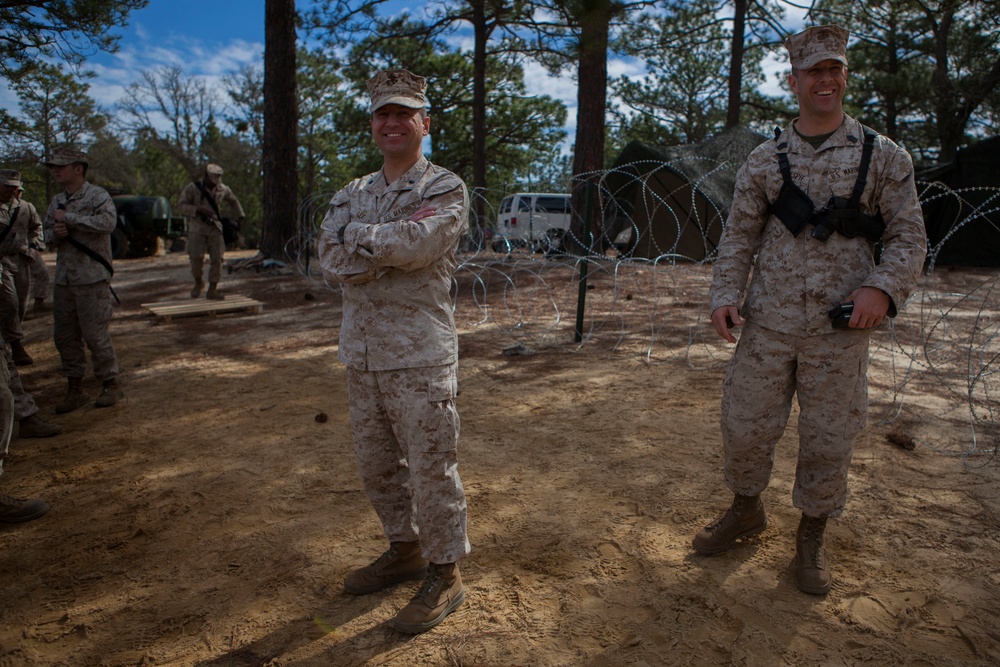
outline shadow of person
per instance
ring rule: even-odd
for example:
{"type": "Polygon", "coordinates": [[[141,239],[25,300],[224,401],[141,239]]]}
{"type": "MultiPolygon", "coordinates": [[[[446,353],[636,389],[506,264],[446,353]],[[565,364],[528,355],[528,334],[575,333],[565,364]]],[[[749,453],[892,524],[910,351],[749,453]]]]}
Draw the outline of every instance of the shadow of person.
{"type": "Polygon", "coordinates": [[[264,636],[244,645],[239,642],[239,627],[234,627],[229,648],[214,658],[196,663],[194,667],[255,667],[292,654],[312,654],[313,658],[296,659],[295,665],[355,665],[369,654],[373,656],[408,642],[412,637],[393,630],[391,618],[348,636],[343,628],[357,618],[372,614],[376,608],[384,604],[390,591],[361,596],[350,595],[342,590],[330,596],[328,603],[298,618],[293,619],[264,636]],[[307,649],[311,643],[317,645],[307,649]]]}

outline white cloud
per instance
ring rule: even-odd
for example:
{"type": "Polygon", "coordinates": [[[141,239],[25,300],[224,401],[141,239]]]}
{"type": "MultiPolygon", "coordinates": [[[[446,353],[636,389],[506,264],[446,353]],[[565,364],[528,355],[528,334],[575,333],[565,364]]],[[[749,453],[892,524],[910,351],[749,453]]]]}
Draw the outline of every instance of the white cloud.
{"type": "Polygon", "coordinates": [[[765,77],[765,81],[758,89],[764,94],[775,96],[782,96],[790,94],[786,80],[790,69],[788,64],[787,57],[779,53],[771,52],[764,59],[761,64],[765,77]]]}
{"type": "MultiPolygon", "coordinates": [[[[563,152],[569,153],[577,130],[577,81],[575,69],[565,70],[558,76],[553,76],[543,67],[529,60],[524,67],[526,88],[529,94],[547,95],[563,102],[567,108],[567,118],[565,128],[567,136],[562,145],[563,152]]],[[[627,76],[632,79],[642,79],[650,76],[642,62],[635,59],[611,58],[608,62],[608,78],[627,76]]],[[[613,101],[609,89],[609,106],[613,101]]]]}
{"type": "Polygon", "coordinates": [[[159,36],[158,42],[151,41],[147,31],[138,30],[139,42],[123,48],[105,59],[108,64],[93,64],[92,68],[98,75],[99,85],[92,85],[91,94],[100,105],[111,108],[121,100],[127,87],[138,80],[142,71],[154,71],[164,67],[179,68],[187,76],[200,78],[210,90],[221,90],[223,77],[234,72],[247,65],[262,67],[264,47],[262,43],[236,39],[220,45],[209,45],[202,41],[184,36],[159,36]]]}
{"type": "Polygon", "coordinates": [[[577,85],[575,75],[564,69],[558,76],[553,76],[543,67],[537,63],[529,60],[524,63],[524,78],[526,91],[530,95],[545,95],[563,102],[567,109],[567,116],[565,128],[567,135],[562,147],[564,152],[568,152],[575,137],[577,122],[577,85]]]}
{"type": "Polygon", "coordinates": [[[608,63],[608,74],[609,78],[624,76],[634,79],[645,79],[648,75],[647,68],[643,62],[637,59],[631,58],[611,58],[608,63]]]}

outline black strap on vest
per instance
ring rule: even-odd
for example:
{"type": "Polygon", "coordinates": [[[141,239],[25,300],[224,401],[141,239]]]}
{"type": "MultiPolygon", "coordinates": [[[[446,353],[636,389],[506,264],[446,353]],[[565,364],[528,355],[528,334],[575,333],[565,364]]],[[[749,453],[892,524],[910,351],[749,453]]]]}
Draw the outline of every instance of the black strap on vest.
{"type": "MultiPolygon", "coordinates": [[[[861,212],[859,208],[860,201],[867,184],[874,144],[878,133],[862,124],[864,136],[861,163],[850,199],[833,196],[823,209],[817,211],[811,200],[792,180],[787,152],[778,152],[777,157],[783,182],[778,198],[769,208],[795,237],[810,223],[814,225],[811,236],[825,242],[834,231],[850,239],[861,234],[874,243],[880,239],[885,229],[885,224],[879,211],[873,216],[861,212]]],[[[780,129],[775,129],[775,141],[780,135],[780,129]]]]}
{"type": "MultiPolygon", "coordinates": [[[[72,246],[103,266],[109,273],[109,289],[116,302],[120,305],[120,299],[110,284],[110,280],[114,274],[113,266],[101,255],[71,235],[65,238],[72,246]]],[[[56,207],[65,210],[67,204],[61,203],[56,207]]]]}
{"type": "Polygon", "coordinates": [[[865,188],[867,184],[867,180],[872,156],[874,143],[877,136],[877,132],[863,125],[864,139],[861,162],[857,178],[852,192],[851,201],[855,208],[859,204],[865,188]]]}
{"type": "Polygon", "coordinates": [[[13,229],[22,204],[18,204],[18,206],[13,209],[13,212],[9,219],[9,223],[7,227],[0,233],[0,245],[4,242],[13,229]]]}
{"type": "Polygon", "coordinates": [[[816,209],[810,197],[794,184],[791,175],[790,165],[786,152],[778,153],[778,161],[783,180],[783,184],[777,200],[770,207],[771,212],[776,215],[796,238],[811,220],[816,209]]]}
{"type": "Polygon", "coordinates": [[[207,199],[210,206],[217,217],[221,220],[221,215],[216,201],[213,196],[210,195],[204,185],[204,179],[195,182],[200,191],[203,198],[207,199]]]}

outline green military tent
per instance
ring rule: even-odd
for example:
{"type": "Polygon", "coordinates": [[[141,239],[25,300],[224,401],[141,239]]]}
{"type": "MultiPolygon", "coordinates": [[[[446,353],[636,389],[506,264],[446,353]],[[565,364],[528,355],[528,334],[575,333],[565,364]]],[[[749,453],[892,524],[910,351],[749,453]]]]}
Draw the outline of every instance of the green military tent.
{"type": "Polygon", "coordinates": [[[702,143],[661,148],[634,141],[625,146],[604,179],[602,189],[605,200],[613,200],[613,211],[605,201],[605,232],[623,252],[637,258],[664,258],[674,261],[701,261],[713,258],[731,205],[736,173],[753,149],[768,138],[742,127],[726,131],[702,143]]]}
{"type": "Polygon", "coordinates": [[[917,172],[918,186],[929,241],[930,259],[936,264],[974,266],[1000,266],[1000,137],[993,137],[960,149],[953,162],[917,172]]]}

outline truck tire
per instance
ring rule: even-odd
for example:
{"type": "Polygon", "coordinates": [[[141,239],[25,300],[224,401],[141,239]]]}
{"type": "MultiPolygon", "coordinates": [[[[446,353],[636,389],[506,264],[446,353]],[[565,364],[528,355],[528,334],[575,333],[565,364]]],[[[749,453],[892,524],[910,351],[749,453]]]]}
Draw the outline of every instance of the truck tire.
{"type": "Polygon", "coordinates": [[[129,241],[123,230],[117,226],[111,235],[111,250],[113,259],[120,259],[127,256],[129,249],[129,241]]]}
{"type": "Polygon", "coordinates": [[[543,248],[545,257],[557,256],[565,254],[565,241],[568,231],[564,229],[555,229],[549,229],[546,233],[546,246],[543,248]]]}
{"type": "Polygon", "coordinates": [[[510,241],[506,237],[502,237],[493,241],[492,246],[493,251],[499,253],[509,254],[513,251],[513,247],[510,241]]]}

